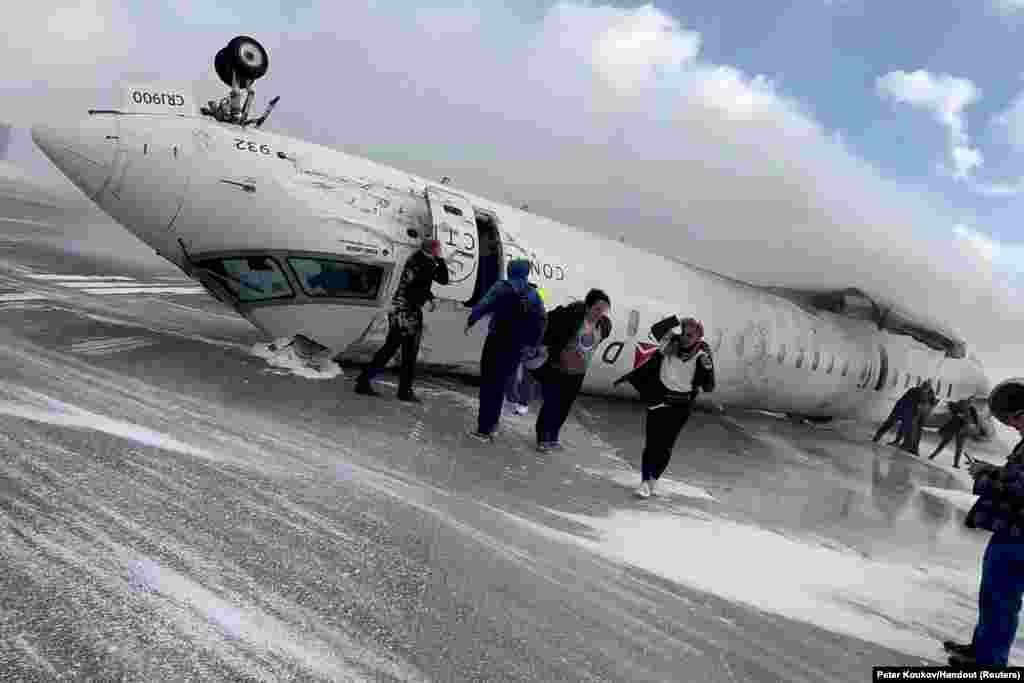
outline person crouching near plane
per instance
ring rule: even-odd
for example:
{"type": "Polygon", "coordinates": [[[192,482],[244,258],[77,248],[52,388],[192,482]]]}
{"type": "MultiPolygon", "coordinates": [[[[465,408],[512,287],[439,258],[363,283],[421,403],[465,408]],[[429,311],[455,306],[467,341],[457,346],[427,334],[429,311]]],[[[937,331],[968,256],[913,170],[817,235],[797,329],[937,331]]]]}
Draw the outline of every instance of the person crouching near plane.
{"type": "Polygon", "coordinates": [[[397,396],[401,401],[420,402],[412,390],[416,360],[419,350],[423,327],[422,307],[434,298],[431,289],[434,281],[446,286],[450,280],[446,263],[442,257],[440,242],[426,236],[422,241],[420,250],[411,255],[404,266],[388,315],[389,329],[385,343],[358,377],[355,389],[356,393],[373,396],[378,395],[369,381],[382,370],[401,346],[402,353],[399,385],[397,396]]]}
{"type": "Polygon", "coordinates": [[[922,386],[922,392],[916,406],[916,410],[912,414],[912,420],[901,447],[905,451],[914,455],[919,456],[919,447],[924,425],[934,408],[939,403],[930,379],[924,382],[922,386]]]}
{"type": "Polygon", "coordinates": [[[1014,378],[998,384],[989,395],[989,405],[992,415],[1021,434],[1022,438],[1014,448],[1003,467],[968,458],[968,471],[974,480],[973,493],[979,496],[965,518],[965,527],[993,531],[982,559],[982,573],[979,592],[979,612],[971,643],[967,644],[946,641],[943,645],[951,654],[949,665],[958,667],[981,666],[1007,667],[1010,648],[1015,638],[1024,594],[1024,378],[1014,378]]]}
{"type": "Polygon", "coordinates": [[[524,349],[538,345],[544,333],[546,318],[543,302],[535,289],[527,281],[531,263],[524,259],[513,259],[507,265],[507,279],[496,282],[473,308],[467,320],[465,331],[467,335],[474,324],[484,316],[490,314],[489,331],[484,344],[481,360],[481,379],[479,397],[478,428],[469,435],[482,442],[492,442],[494,430],[499,422],[506,387],[522,361],[524,349]]]}
{"type": "Polygon", "coordinates": [[[873,442],[878,442],[892,427],[899,423],[899,428],[896,439],[888,445],[895,445],[900,442],[908,431],[922,391],[921,386],[915,386],[910,388],[897,400],[888,417],[877,430],[873,438],[873,442]]]}
{"type": "Polygon", "coordinates": [[[709,392],[714,390],[715,380],[713,360],[710,347],[703,340],[704,329],[701,322],[693,318],[681,319],[674,316],[653,325],[651,334],[660,344],[657,351],[643,364],[614,382],[613,386],[627,380],[638,390],[647,404],[646,415],[646,440],[641,460],[641,484],[635,493],[644,499],[655,494],[656,483],[668,465],[678,435],[690,416],[693,402],[701,390],[709,392]],[[681,326],[682,334],[668,333],[677,325],[681,326]]]}
{"type": "Polygon", "coordinates": [[[557,307],[548,314],[548,321],[543,342],[548,352],[547,362],[534,373],[541,385],[543,404],[536,421],[537,450],[544,453],[561,446],[559,439],[561,429],[581,388],[595,350],[611,335],[612,325],[608,315],[611,306],[609,296],[600,289],[590,289],[584,300],[557,307]]]}

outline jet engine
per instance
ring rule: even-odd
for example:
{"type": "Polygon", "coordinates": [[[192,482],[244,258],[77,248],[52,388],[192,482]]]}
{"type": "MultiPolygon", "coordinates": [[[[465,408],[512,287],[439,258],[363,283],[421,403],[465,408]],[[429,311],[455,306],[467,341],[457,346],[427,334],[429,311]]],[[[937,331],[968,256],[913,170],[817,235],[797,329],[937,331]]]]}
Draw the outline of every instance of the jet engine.
{"type": "Polygon", "coordinates": [[[272,98],[266,110],[259,118],[249,119],[248,114],[253,101],[254,93],[252,86],[254,82],[265,75],[269,67],[269,56],[264,47],[253,38],[246,36],[237,36],[215,54],[214,69],[218,76],[230,89],[229,95],[219,102],[209,101],[208,106],[201,109],[202,113],[222,122],[236,124],[244,127],[251,124],[259,128],[267,118],[280,98],[272,98]]]}

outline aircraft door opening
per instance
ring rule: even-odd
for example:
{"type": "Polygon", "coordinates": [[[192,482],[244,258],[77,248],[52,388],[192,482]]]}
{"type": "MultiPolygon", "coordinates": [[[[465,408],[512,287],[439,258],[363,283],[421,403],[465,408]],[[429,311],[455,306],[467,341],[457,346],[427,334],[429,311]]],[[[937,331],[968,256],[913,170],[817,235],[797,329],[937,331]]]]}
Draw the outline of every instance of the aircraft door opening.
{"type": "Polygon", "coordinates": [[[493,214],[475,209],[475,216],[479,249],[479,263],[475,285],[472,296],[463,304],[467,307],[471,307],[479,301],[495,282],[502,278],[503,253],[497,219],[493,214]]]}
{"type": "Polygon", "coordinates": [[[875,391],[881,391],[885,386],[888,370],[888,361],[886,348],[882,345],[879,345],[879,372],[877,381],[874,387],[875,391]]]}
{"type": "Polygon", "coordinates": [[[442,252],[448,266],[450,282],[446,286],[435,285],[435,291],[440,298],[461,302],[472,300],[477,282],[478,261],[480,248],[477,224],[472,206],[465,198],[432,185],[426,189],[426,193],[435,239],[440,240],[442,252]]]}

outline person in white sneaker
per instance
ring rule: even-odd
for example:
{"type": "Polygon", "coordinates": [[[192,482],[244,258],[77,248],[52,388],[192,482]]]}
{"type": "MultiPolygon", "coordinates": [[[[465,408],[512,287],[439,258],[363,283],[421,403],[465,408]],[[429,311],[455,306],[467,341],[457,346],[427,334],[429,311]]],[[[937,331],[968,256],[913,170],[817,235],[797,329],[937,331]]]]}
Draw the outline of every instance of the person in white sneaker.
{"type": "Polygon", "coordinates": [[[643,499],[655,494],[657,482],[669,463],[674,445],[682,428],[690,416],[693,402],[701,390],[709,392],[714,390],[714,367],[710,348],[703,340],[703,325],[697,319],[672,316],[652,326],[651,336],[660,343],[659,349],[642,365],[615,381],[615,385],[625,381],[630,382],[647,402],[646,417],[646,443],[641,459],[641,483],[635,494],[643,499]],[[681,326],[682,334],[668,334],[677,325],[681,326]]]}

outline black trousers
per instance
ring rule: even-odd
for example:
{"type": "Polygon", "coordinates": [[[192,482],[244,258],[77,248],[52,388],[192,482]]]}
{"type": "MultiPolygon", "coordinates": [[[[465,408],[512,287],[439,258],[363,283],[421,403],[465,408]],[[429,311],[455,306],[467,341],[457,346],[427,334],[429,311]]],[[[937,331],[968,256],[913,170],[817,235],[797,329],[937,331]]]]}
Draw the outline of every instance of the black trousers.
{"type": "Polygon", "coordinates": [[[536,422],[536,435],[538,444],[558,442],[560,431],[582,386],[584,379],[584,375],[575,375],[553,370],[547,376],[541,386],[543,403],[536,422]]]}
{"type": "Polygon", "coordinates": [[[692,405],[688,403],[676,405],[657,404],[646,409],[646,441],[641,464],[643,481],[659,479],[669,463],[674,445],[682,428],[690,416],[692,405]]]}
{"type": "Polygon", "coordinates": [[[401,347],[402,353],[398,394],[402,395],[411,393],[415,374],[415,365],[420,345],[422,330],[412,335],[404,334],[400,327],[392,325],[383,346],[377,351],[369,365],[365,367],[357,381],[366,383],[382,370],[391,359],[396,351],[401,347]]]}
{"type": "Polygon", "coordinates": [[[505,393],[510,378],[514,376],[522,357],[522,347],[506,345],[496,334],[488,334],[482,351],[481,366],[481,381],[479,391],[478,433],[490,435],[494,430],[499,421],[505,393]]]}
{"type": "Polygon", "coordinates": [[[934,459],[950,442],[955,439],[955,451],[953,463],[955,467],[959,467],[959,462],[962,455],[965,437],[965,430],[960,430],[954,433],[944,433],[939,444],[929,459],[934,459]]]}

